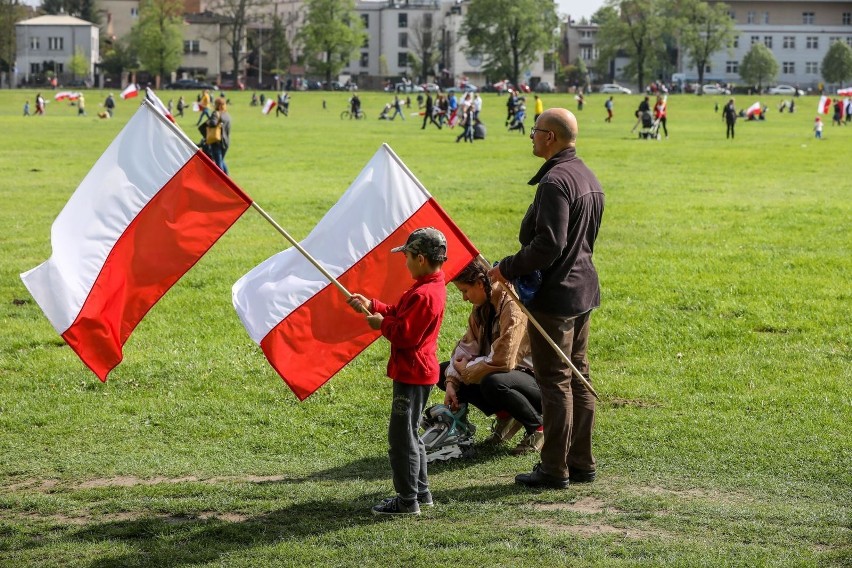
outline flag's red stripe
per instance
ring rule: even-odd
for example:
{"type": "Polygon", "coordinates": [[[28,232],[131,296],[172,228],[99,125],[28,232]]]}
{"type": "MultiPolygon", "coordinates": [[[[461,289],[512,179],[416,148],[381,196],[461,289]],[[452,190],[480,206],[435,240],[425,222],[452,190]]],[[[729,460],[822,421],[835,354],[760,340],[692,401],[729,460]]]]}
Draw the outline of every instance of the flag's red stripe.
{"type": "Polygon", "coordinates": [[[205,156],[199,152],[152,198],[132,221],[111,250],[76,320],[62,336],[91,370],[104,382],[107,375],[122,359],[122,346],[141,319],[159,299],[230,227],[250,205],[250,199],[241,191],[205,156]]]}
{"type": "MultiPolygon", "coordinates": [[[[271,364],[300,400],[307,398],[377,338],[381,335],[368,327],[363,314],[356,314],[346,303],[345,297],[333,284],[329,284],[304,304],[292,312],[265,336],[261,343],[264,353],[271,364]]],[[[362,258],[338,279],[348,291],[394,303],[413,282],[406,269],[404,255],[391,253],[390,249],[403,243],[411,232],[418,227],[433,226],[443,231],[448,241],[448,260],[443,267],[448,279],[455,275],[478,254],[475,248],[433,200],[429,201],[379,245],[362,258]]]]}

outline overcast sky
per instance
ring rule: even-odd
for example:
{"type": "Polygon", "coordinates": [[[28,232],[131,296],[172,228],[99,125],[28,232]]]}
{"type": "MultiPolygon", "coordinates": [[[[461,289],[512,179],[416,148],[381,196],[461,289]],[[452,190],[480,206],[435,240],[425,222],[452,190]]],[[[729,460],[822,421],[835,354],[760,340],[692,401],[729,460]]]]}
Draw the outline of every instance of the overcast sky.
{"type": "Polygon", "coordinates": [[[557,12],[562,15],[566,14],[570,15],[573,19],[578,20],[585,15],[587,19],[603,5],[604,0],[557,0],[557,12]]]}

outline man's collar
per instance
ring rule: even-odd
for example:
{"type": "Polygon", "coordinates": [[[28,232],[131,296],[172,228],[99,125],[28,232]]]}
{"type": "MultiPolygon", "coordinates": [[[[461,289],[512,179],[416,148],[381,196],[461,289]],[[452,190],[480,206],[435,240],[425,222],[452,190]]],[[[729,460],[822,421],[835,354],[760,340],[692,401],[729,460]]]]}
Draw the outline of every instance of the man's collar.
{"type": "Polygon", "coordinates": [[[560,162],[576,158],[576,146],[569,146],[556,154],[546,161],[541,167],[537,173],[528,183],[530,185],[537,185],[547,172],[560,162]]]}

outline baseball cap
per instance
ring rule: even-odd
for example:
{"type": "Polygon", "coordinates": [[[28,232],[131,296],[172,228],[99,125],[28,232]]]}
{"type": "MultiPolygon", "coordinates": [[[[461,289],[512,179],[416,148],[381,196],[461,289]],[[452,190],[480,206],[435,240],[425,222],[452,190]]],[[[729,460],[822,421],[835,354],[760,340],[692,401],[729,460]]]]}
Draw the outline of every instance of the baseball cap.
{"type": "Polygon", "coordinates": [[[442,262],[446,261],[447,242],[445,237],[441,231],[431,227],[417,229],[410,234],[405,245],[393,248],[390,252],[410,252],[413,254],[421,254],[425,257],[433,261],[442,262]]]}

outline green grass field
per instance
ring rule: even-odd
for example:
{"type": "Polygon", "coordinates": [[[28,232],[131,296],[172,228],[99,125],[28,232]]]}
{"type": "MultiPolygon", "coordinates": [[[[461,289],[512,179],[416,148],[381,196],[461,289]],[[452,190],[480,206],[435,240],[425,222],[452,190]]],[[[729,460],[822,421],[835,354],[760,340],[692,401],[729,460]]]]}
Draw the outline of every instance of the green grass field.
{"type": "MultiPolygon", "coordinates": [[[[105,92],[87,92],[88,118],[66,103],[51,102],[45,117],[21,117],[24,100],[34,103],[35,91],[0,91],[0,227],[0,566],[669,566],[852,566],[852,255],[852,177],[849,173],[852,128],[826,126],[822,142],[813,139],[816,98],[802,97],[794,115],[774,112],[781,97],[763,97],[771,112],[765,122],[738,122],[736,141],[725,140],[725,126],[713,105],[725,97],[671,96],[668,140],[642,141],[630,132],[640,96],[616,96],[614,123],[605,124],[602,95],[591,95],[580,117],[578,152],[600,177],[608,197],[595,257],[602,281],[602,307],[594,313],[590,360],[600,401],[595,438],[599,481],[559,491],[530,491],[512,482],[536,460],[499,451],[437,465],[429,471],[437,505],[415,520],[377,521],[368,508],[393,491],[385,447],[390,381],[384,377],[388,346],[379,340],[308,400],[300,404],[247,336],[230,304],[230,287],[240,276],[287,244],[252,210],[149,312],[125,347],[125,360],[102,385],[61,341],[17,276],[48,258],[50,226],[66,200],[139,104],[120,101],[113,121],[95,118],[105,92]]],[[[392,122],[375,120],[388,94],[363,93],[367,121],[341,121],[347,98],[343,93],[294,93],[289,118],[265,116],[241,93],[232,95],[232,148],[227,158],[233,179],[297,238],[303,238],[349,185],[383,141],[390,145],[489,259],[515,252],[518,224],[533,195],[526,182],[540,166],[527,137],[503,129],[505,98],[485,95],[486,141],[455,144],[457,131],[421,130],[418,116],[392,122]]],[[[468,309],[451,287],[439,356],[446,357],[463,328],[468,309]]],[[[571,95],[545,95],[545,105],[576,107],[571,95]]],[[[482,438],[491,420],[473,411],[482,438]]],[[[178,122],[195,139],[194,116],[178,122]]],[[[739,96],[738,108],[757,101],[739,96]]]]}

